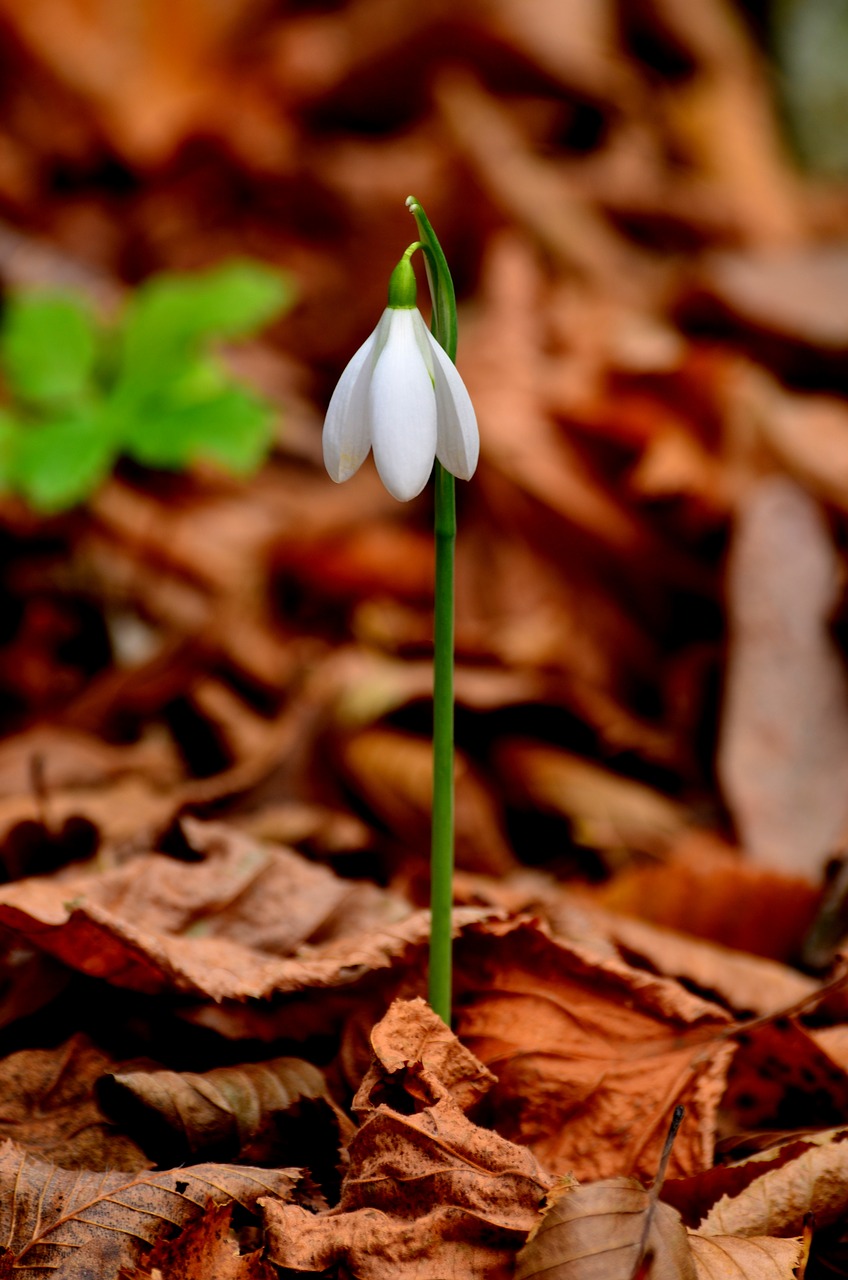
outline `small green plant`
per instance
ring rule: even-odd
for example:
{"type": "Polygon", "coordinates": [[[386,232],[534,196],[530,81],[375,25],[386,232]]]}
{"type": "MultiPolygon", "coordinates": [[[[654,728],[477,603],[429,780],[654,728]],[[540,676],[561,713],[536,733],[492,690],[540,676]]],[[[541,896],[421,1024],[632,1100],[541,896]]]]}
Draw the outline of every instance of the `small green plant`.
{"type": "Polygon", "coordinates": [[[107,478],[121,455],[153,468],[181,470],[198,461],[211,461],[236,474],[248,474],[263,461],[270,443],[274,410],[258,396],[237,382],[209,346],[213,339],[232,340],[249,336],[290,307],[294,291],[287,277],[258,262],[237,259],[199,274],[154,276],[131,295],[115,325],[101,324],[87,300],[74,294],[23,292],[12,295],[5,304],[0,340],[0,359],[5,395],[0,411],[0,490],[16,493],[38,512],[58,512],[85,500],[107,478]]]}

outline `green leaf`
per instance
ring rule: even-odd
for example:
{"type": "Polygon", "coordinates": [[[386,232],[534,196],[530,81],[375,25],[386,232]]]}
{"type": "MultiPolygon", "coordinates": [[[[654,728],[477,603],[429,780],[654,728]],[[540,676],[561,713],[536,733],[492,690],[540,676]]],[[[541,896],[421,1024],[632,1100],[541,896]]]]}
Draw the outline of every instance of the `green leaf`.
{"type": "Polygon", "coordinates": [[[848,108],[848,82],[845,71],[848,54],[848,6],[844,0],[775,0],[771,14],[772,38],[780,71],[778,85],[790,133],[802,160],[813,170],[838,177],[848,175],[848,132],[845,125],[848,108]]]}
{"type": "Polygon", "coordinates": [[[8,491],[11,487],[14,456],[21,424],[9,413],[0,409],[0,492],[8,491]]]}
{"type": "Polygon", "coordinates": [[[11,480],[34,509],[45,513],[52,513],[66,509],[85,499],[102,483],[113,467],[117,452],[110,432],[99,414],[59,419],[40,425],[27,425],[19,430],[11,468],[11,480]]]}
{"type": "Polygon", "coordinates": [[[6,307],[0,343],[0,351],[7,380],[13,392],[20,398],[38,404],[53,405],[80,399],[89,388],[96,358],[98,336],[93,317],[82,301],[70,296],[34,294],[12,296],[6,307]]]}
{"type": "Polygon", "coordinates": [[[121,382],[137,389],[155,388],[171,380],[182,364],[195,355],[201,343],[213,338],[240,338],[255,332],[291,305],[295,293],[288,277],[258,262],[243,260],[226,263],[209,271],[192,276],[165,275],[154,278],[139,289],[127,309],[124,325],[121,382]]]}
{"type": "Polygon", "coordinates": [[[217,462],[231,472],[241,475],[254,470],[264,459],[271,441],[273,414],[269,407],[241,387],[229,386],[207,400],[149,408],[130,424],[122,439],[125,452],[147,466],[177,469],[204,460],[217,462]]]}

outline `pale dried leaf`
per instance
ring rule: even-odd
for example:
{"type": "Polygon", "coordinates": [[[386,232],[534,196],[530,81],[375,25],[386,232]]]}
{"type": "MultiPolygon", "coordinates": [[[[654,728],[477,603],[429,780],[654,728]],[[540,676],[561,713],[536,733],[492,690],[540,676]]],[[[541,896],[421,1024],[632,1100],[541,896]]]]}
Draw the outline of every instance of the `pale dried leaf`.
{"type": "Polygon", "coordinates": [[[728,573],[731,642],[718,762],[719,777],[745,846],[754,858],[784,870],[816,875],[833,852],[848,819],[848,678],[828,626],[838,596],[839,562],[821,510],[799,487],[784,477],[762,480],[751,492],[740,513],[728,573]]]}
{"type": "Polygon", "coordinates": [[[797,1266],[803,1256],[803,1243],[797,1238],[752,1237],[708,1235],[698,1232],[689,1232],[689,1245],[694,1261],[697,1280],[794,1280],[797,1266]]]}
{"type": "Polygon", "coordinates": [[[848,1209],[848,1130],[834,1129],[789,1143],[776,1151],[769,1151],[726,1170],[728,1181],[736,1174],[748,1180],[740,1189],[720,1197],[699,1224],[699,1232],[708,1235],[801,1235],[806,1215],[814,1213],[817,1227],[823,1227],[838,1221],[848,1209]]]}
{"type": "Polygon", "coordinates": [[[616,1178],[566,1189],[546,1212],[541,1223],[517,1258],[515,1280],[598,1280],[631,1280],[636,1273],[648,1280],[696,1280],[696,1271],[690,1253],[686,1230],[677,1212],[665,1203],[655,1202],[641,1184],[630,1178],[616,1178]]]}

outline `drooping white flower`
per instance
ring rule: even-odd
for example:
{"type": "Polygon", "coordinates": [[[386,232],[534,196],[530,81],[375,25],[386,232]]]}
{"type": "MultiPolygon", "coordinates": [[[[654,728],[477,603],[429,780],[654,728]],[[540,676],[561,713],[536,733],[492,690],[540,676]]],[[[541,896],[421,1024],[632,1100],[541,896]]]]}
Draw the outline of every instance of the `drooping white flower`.
{"type": "Polygon", "coordinates": [[[426,484],[436,458],[452,475],[469,480],[476,469],[479,451],[479,433],[471,399],[453,363],[428,330],[415,304],[414,274],[406,254],[392,275],[388,305],[374,331],[348,363],[331,398],[324,424],[323,447],[326,469],[333,480],[340,483],[355,474],[373,447],[375,465],[386,488],[397,500],[408,501],[420,493],[426,484]]]}

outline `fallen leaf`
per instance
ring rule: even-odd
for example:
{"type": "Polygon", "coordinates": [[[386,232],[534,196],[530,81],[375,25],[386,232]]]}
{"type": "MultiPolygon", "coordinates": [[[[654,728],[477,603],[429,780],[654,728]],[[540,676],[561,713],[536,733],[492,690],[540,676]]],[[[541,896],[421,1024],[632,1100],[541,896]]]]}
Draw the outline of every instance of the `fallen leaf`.
{"type": "Polygon", "coordinates": [[[722,787],[750,857],[785,871],[816,876],[835,849],[848,821],[848,677],[827,626],[838,595],[839,562],[820,508],[793,482],[780,476],[759,481],[739,513],[728,573],[730,649],[717,769],[722,787]]]}
{"type": "Polygon", "coordinates": [[[742,1028],[734,1039],[739,1048],[730,1067],[723,1105],[725,1131],[779,1130],[828,1128],[839,1123],[848,1111],[848,1074],[843,1066],[831,1058],[811,1034],[790,1017],[777,1017],[774,1021],[756,1024],[748,1031],[742,1028]]]}
{"type": "Polygon", "coordinates": [[[169,1280],[207,1280],[214,1276],[216,1280],[277,1280],[278,1274],[260,1249],[242,1253],[232,1222],[234,1204],[209,1205],[203,1215],[172,1240],[157,1241],[144,1260],[144,1264],[131,1270],[120,1269],[118,1280],[155,1280],[166,1275],[169,1280]]]}
{"type": "Polygon", "coordinates": [[[848,1130],[843,1127],[784,1137],[781,1141],[731,1164],[720,1165],[689,1178],[666,1180],[662,1197],[679,1210],[686,1223],[706,1235],[725,1235],[749,1237],[772,1235],[789,1236],[802,1235],[807,1214],[814,1213],[817,1229],[841,1221],[848,1198],[848,1130]]]}
{"type": "MultiPolygon", "coordinates": [[[[360,732],[342,744],[340,751],[347,780],[360,794],[368,805],[402,842],[417,850],[425,857],[429,856],[433,781],[432,746],[431,740],[376,727],[360,732]]],[[[456,857],[460,865],[492,874],[501,874],[515,864],[508,844],[496,802],[461,750],[455,753],[455,825],[456,857]]]]}
{"type": "Polygon", "coordinates": [[[417,1102],[433,1103],[446,1094],[464,1111],[470,1110],[491,1088],[496,1079],[457,1038],[421,998],[407,1000],[395,1000],[379,1023],[372,1029],[369,1037],[373,1061],[362,1081],[352,1104],[355,1112],[368,1115],[382,1101],[380,1094],[389,1083],[394,1091],[399,1087],[417,1102]]]}
{"type": "Polygon", "coordinates": [[[297,1159],[296,1150],[305,1158],[303,1129],[309,1128],[312,1166],[331,1164],[337,1157],[340,1126],[347,1133],[349,1124],[331,1101],[323,1074],[309,1062],[292,1058],[278,1058],[264,1062],[217,1068],[201,1073],[158,1070],[106,1072],[97,1079],[97,1098],[105,1113],[131,1133],[159,1167],[184,1163],[201,1156],[223,1160],[241,1160],[268,1165],[297,1159]],[[322,1158],[320,1147],[328,1148],[322,1158]]]}
{"type": "Polygon", "coordinates": [[[657,1200],[634,1179],[620,1177],[564,1189],[548,1210],[531,1238],[517,1257],[515,1280],[535,1280],[542,1276],[555,1280],[630,1280],[637,1274],[647,1280],[696,1280],[697,1276],[685,1228],[677,1211],[657,1200]]]}
{"type": "MultiPolygon", "coordinates": [[[[156,854],[139,854],[117,870],[65,879],[45,877],[0,887],[0,925],[76,970],[119,987],[147,993],[180,992],[198,1001],[180,1005],[181,1016],[229,1036],[270,1040],[324,1034],[348,1013],[367,985],[373,994],[411,972],[418,991],[424,980],[430,913],[413,910],[395,895],[365,884],[367,911],[337,911],[346,901],[356,905],[356,885],[290,852],[261,845],[224,826],[190,825],[195,843],[210,838],[209,858],[196,864],[156,854]],[[285,935],[291,939],[292,954],[280,956],[250,945],[264,920],[266,948],[285,935]],[[300,922],[286,913],[289,889],[305,912],[300,922]],[[323,913],[321,883],[329,889],[323,913]],[[271,995],[287,996],[286,1002],[268,1002],[271,995]],[[256,921],[245,909],[252,897],[256,921]]],[[[463,908],[454,913],[455,930],[491,916],[491,909],[463,908]]]]}
{"type": "Polygon", "coordinates": [[[722,946],[788,962],[798,956],[821,899],[821,891],[809,877],[771,867],[752,864],[711,833],[694,829],[686,831],[663,862],[626,867],[606,883],[591,889],[589,896],[603,907],[721,944],[722,946]]]}
{"type": "Polygon", "coordinates": [[[0,1275],[40,1275],[46,1268],[59,1280],[81,1280],[87,1275],[114,1276],[120,1267],[134,1264],[152,1244],[200,1217],[209,1203],[224,1204],[234,1200],[250,1211],[260,1197],[294,1198],[301,1180],[299,1169],[270,1170],[207,1164],[160,1172],[125,1173],[64,1170],[36,1160],[9,1141],[0,1148],[0,1181],[5,1189],[0,1204],[0,1237],[5,1241],[0,1261],[0,1275]]]}
{"type": "Polygon", "coordinates": [[[23,1049],[7,1055],[0,1063],[0,1093],[4,1101],[0,1121],[0,1138],[14,1141],[18,1147],[36,1156],[49,1158],[67,1168],[89,1168],[106,1167],[134,1172],[150,1166],[140,1146],[112,1122],[95,1098],[95,1084],[102,1074],[115,1068],[115,1061],[83,1035],[79,1033],[55,1049],[23,1049]]]}
{"type": "Polygon", "coordinates": [[[491,922],[459,939],[456,949],[456,1024],[459,1037],[499,1079],[486,1101],[486,1112],[501,1133],[530,1147],[554,1173],[572,1172],[581,1179],[630,1174],[652,1177],[657,1168],[671,1113],[679,1102],[686,1106],[686,1115],[673,1148],[672,1168],[691,1171],[709,1167],[720,1100],[731,1047],[718,1041],[706,1050],[711,1035],[727,1027],[727,1015],[719,1008],[685,992],[676,982],[633,969],[619,959],[550,937],[536,922],[491,922]]]}
{"type": "Polygon", "coordinates": [[[841,1128],[822,1132],[812,1137],[790,1142],[777,1150],[751,1157],[741,1170],[749,1179],[746,1185],[732,1195],[724,1194],[713,1205],[699,1224],[701,1233],[749,1236],[772,1234],[801,1235],[807,1214],[814,1214],[817,1227],[829,1226],[844,1214],[848,1193],[848,1133],[841,1128]]]}
{"type": "Polygon", "coordinates": [[[842,244],[805,246],[798,250],[779,252],[716,253],[708,256],[699,267],[699,306],[707,304],[738,331],[744,334],[781,340],[780,352],[792,355],[803,349],[808,359],[826,360],[845,353],[848,348],[848,310],[845,303],[845,282],[848,278],[848,257],[842,244]]]}
{"type": "Polygon", "coordinates": [[[499,770],[513,794],[522,795],[534,809],[557,813],[571,821],[574,841],[612,854],[639,851],[659,854],[692,822],[684,807],[644,785],[616,775],[569,753],[535,742],[507,740],[498,748],[496,759],[499,770]]]}
{"type": "Polygon", "coordinates": [[[755,1237],[711,1235],[691,1231],[688,1238],[697,1280],[795,1280],[797,1266],[803,1255],[803,1242],[795,1238],[755,1237]]]}
{"type": "Polygon", "coordinates": [[[529,1151],[469,1121],[437,1073],[447,1064],[447,1080],[483,1080],[487,1073],[460,1044],[452,1052],[441,1020],[419,1001],[410,1006],[397,1002],[387,1015],[385,1028],[373,1031],[379,1058],[366,1090],[370,1100],[379,1092],[404,1106],[402,1112],[385,1103],[369,1102],[366,1117],[352,1140],[338,1208],[315,1216],[292,1206],[263,1201],[271,1260],[297,1273],[344,1267],[365,1280],[380,1280],[390,1267],[394,1275],[426,1280],[459,1274],[472,1280],[505,1280],[511,1275],[514,1252],[534,1223],[539,1203],[552,1182],[529,1151]]]}

